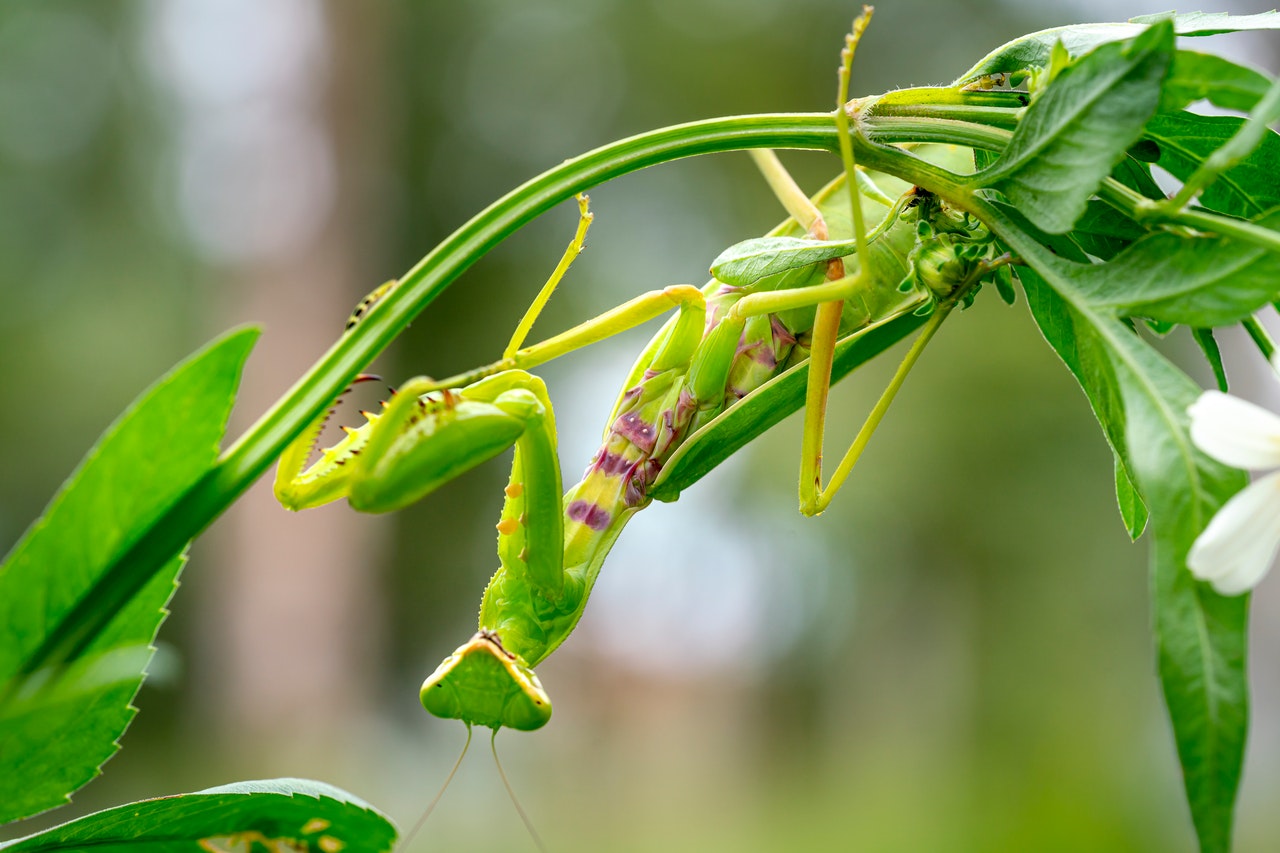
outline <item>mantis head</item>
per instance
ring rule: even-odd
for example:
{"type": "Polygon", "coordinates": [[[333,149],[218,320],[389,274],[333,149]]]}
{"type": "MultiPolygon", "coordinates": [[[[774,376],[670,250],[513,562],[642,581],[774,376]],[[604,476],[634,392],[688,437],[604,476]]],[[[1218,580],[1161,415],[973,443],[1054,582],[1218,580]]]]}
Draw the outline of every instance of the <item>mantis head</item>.
{"type": "Polygon", "coordinates": [[[533,670],[503,647],[496,633],[482,630],[452,654],[424,681],[420,695],[423,706],[434,716],[460,719],[467,723],[496,729],[504,727],[527,731],[539,728],[550,719],[551,703],[533,670]]]}

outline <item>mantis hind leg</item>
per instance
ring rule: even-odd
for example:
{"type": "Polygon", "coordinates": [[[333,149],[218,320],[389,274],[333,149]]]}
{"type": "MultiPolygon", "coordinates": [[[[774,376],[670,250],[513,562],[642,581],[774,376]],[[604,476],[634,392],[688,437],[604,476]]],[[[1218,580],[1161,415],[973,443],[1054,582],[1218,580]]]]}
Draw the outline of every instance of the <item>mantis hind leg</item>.
{"type": "MultiPolygon", "coordinates": [[[[849,115],[846,109],[851,65],[858,42],[870,19],[871,9],[865,6],[846,38],[838,80],[836,119],[859,268],[850,273],[841,259],[828,262],[827,282],[802,289],[752,294],[737,302],[732,312],[736,319],[816,304],[810,351],[799,484],[800,509],[806,516],[820,513],[839,490],[917,358],[956,302],[944,299],[911,349],[898,372],[861,429],[826,487],[822,486],[822,454],[833,359],[846,301],[857,300],[872,287],[887,284],[875,281],[860,194],[882,205],[886,199],[862,188],[866,181],[854,163],[849,115]]],[[[786,210],[816,239],[826,239],[826,225],[817,209],[772,154],[757,153],[754,159],[786,210]]],[[[868,319],[873,315],[864,301],[868,319]]]]}

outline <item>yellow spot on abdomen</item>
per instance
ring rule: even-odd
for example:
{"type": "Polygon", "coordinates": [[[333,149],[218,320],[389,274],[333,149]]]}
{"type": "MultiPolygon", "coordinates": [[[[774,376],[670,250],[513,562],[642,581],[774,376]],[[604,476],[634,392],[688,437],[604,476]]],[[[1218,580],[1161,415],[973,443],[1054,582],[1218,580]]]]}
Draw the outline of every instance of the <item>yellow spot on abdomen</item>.
{"type": "Polygon", "coordinates": [[[523,492],[523,485],[520,483],[509,483],[504,490],[507,497],[512,499],[520,497],[523,492]]]}
{"type": "Polygon", "coordinates": [[[515,518],[504,518],[495,526],[499,533],[503,535],[510,535],[516,531],[518,524],[515,518]]]}

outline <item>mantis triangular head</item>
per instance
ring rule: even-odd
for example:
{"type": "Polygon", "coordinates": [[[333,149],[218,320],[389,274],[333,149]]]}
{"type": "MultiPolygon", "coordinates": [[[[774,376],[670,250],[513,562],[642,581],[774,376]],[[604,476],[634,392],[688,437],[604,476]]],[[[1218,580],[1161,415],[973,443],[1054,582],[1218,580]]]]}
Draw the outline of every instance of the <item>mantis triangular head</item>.
{"type": "Polygon", "coordinates": [[[527,731],[539,728],[550,719],[551,703],[533,670],[503,647],[497,635],[489,631],[481,631],[453,653],[424,681],[420,695],[423,707],[437,717],[460,719],[467,723],[495,729],[505,727],[527,731]]]}

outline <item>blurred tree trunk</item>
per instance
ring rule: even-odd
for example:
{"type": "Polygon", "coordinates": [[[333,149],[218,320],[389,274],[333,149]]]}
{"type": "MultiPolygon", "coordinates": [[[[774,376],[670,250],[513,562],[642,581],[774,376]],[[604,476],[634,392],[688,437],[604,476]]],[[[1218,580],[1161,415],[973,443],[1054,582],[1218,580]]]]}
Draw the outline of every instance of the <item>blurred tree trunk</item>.
{"type": "MultiPolygon", "coordinates": [[[[216,526],[209,547],[217,564],[202,571],[197,651],[199,727],[214,730],[214,743],[235,744],[273,765],[261,772],[324,776],[335,760],[355,758],[352,725],[369,719],[386,661],[380,579],[370,571],[381,563],[377,534],[386,522],[353,514],[344,502],[297,514],[288,513],[273,500],[269,473],[216,526]]],[[[377,4],[326,4],[319,48],[323,72],[287,108],[307,111],[331,156],[331,205],[307,239],[287,252],[247,262],[233,271],[237,303],[231,314],[263,324],[265,332],[247,369],[237,412],[241,429],[271,404],[337,336],[354,304],[386,275],[372,271],[377,250],[368,171],[381,160],[385,111],[377,81],[385,64],[379,59],[384,24],[377,4]]],[[[333,422],[360,423],[354,407],[344,407],[333,422]]]]}

